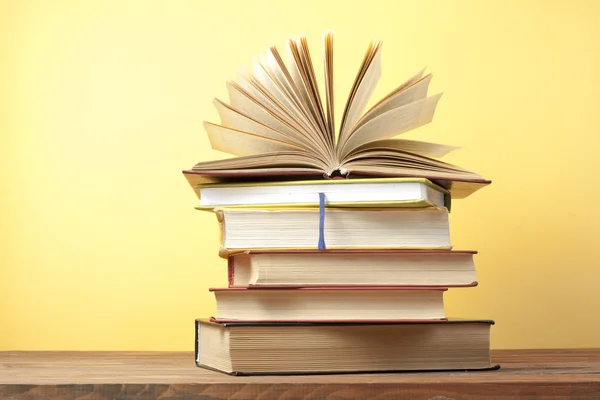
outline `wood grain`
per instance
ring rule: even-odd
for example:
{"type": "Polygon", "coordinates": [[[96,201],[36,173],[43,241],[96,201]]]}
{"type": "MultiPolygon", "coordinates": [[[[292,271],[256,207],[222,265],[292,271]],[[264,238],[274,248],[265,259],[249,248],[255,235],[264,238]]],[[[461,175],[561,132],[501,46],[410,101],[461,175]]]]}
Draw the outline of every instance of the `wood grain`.
{"type": "Polygon", "coordinates": [[[405,398],[410,399],[543,399],[558,398],[600,399],[600,349],[578,350],[547,350],[493,351],[493,362],[503,365],[499,371],[439,373],[416,373],[292,376],[235,377],[195,367],[192,353],[180,352],[0,352],[0,399],[83,399],[87,400],[122,399],[201,399],[206,400],[229,399],[243,400],[248,399],[337,399],[370,399],[385,400],[405,398]]]}

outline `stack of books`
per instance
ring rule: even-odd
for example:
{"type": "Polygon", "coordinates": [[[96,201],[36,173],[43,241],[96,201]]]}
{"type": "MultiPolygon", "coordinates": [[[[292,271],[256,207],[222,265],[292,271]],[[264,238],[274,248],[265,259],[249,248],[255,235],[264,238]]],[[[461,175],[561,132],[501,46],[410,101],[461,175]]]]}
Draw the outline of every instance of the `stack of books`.
{"type": "Polygon", "coordinates": [[[443,295],[449,288],[476,286],[475,251],[454,250],[450,239],[449,216],[452,200],[468,196],[491,182],[479,175],[437,159],[455,147],[394,138],[398,134],[430,122],[440,96],[426,96],[431,75],[417,74],[363,113],[380,72],[380,42],[371,42],[349,95],[337,135],[333,112],[333,39],[330,31],[323,37],[326,96],[321,100],[305,37],[289,39],[286,64],[275,46],[254,62],[253,71],[241,70],[235,82],[228,82],[230,104],[215,100],[222,124],[204,123],[213,148],[238,157],[199,163],[183,173],[200,198],[198,209],[215,212],[221,233],[220,256],[227,259],[228,287],[211,289],[216,299],[216,314],[209,319],[196,319],[196,365],[232,374],[290,374],[454,370],[479,370],[495,368],[490,359],[490,320],[451,319],[445,314],[443,295]]]}

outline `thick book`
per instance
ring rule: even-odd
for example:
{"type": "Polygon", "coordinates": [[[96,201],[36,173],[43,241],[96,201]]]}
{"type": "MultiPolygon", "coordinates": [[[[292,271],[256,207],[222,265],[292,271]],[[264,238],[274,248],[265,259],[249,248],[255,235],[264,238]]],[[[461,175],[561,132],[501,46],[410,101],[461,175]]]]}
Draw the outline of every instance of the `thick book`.
{"type": "Polygon", "coordinates": [[[212,182],[311,179],[378,177],[416,177],[429,179],[450,190],[453,198],[465,197],[491,182],[479,174],[439,159],[458,147],[448,145],[396,138],[401,134],[432,122],[441,94],[427,95],[432,76],[423,70],[410,77],[367,110],[365,110],[381,74],[381,41],[372,41],[367,48],[346,101],[341,119],[334,116],[334,101],[333,36],[329,31],[323,37],[323,48],[325,95],[321,95],[306,38],[302,36],[288,39],[286,52],[281,54],[275,46],[270,46],[266,53],[254,59],[252,68],[239,70],[234,80],[227,82],[229,102],[214,98],[213,103],[220,117],[220,123],[204,122],[204,127],[213,149],[236,156],[223,159],[199,162],[183,173],[193,188],[202,183],[212,182]]]}
{"type": "Polygon", "coordinates": [[[323,180],[246,183],[241,182],[225,184],[211,184],[199,185],[197,193],[200,204],[195,208],[206,210],[225,207],[259,207],[263,206],[274,207],[319,207],[319,194],[324,193],[326,207],[409,207],[413,208],[424,207],[434,207],[451,209],[451,197],[448,191],[426,179],[412,178],[374,178],[372,179],[353,179],[323,180]]]}
{"type": "Polygon", "coordinates": [[[490,329],[494,322],[490,320],[450,320],[442,322],[412,323],[361,324],[357,323],[339,324],[281,323],[273,324],[217,323],[199,319],[195,323],[195,360],[197,366],[234,375],[334,374],[349,373],[374,373],[414,371],[469,371],[498,369],[499,365],[493,364],[490,355],[490,329]]]}
{"type": "Polygon", "coordinates": [[[322,286],[420,286],[464,287],[477,285],[474,258],[476,251],[458,250],[385,250],[329,250],[249,251],[233,254],[228,259],[228,283],[230,287],[278,287],[299,286],[303,287],[322,286]]]}
{"type": "Polygon", "coordinates": [[[233,288],[211,288],[216,300],[216,314],[211,318],[216,321],[227,322],[235,321],[262,322],[303,321],[307,322],[330,321],[344,322],[349,321],[373,322],[380,321],[425,321],[446,319],[444,308],[443,294],[448,288],[434,287],[366,287],[350,286],[352,287],[268,288],[255,289],[237,287],[233,288]]]}
{"type": "Polygon", "coordinates": [[[288,209],[274,208],[224,208],[215,210],[220,226],[220,256],[225,257],[234,253],[249,250],[285,249],[289,250],[332,249],[451,249],[449,226],[449,217],[447,209],[429,208],[372,209],[366,208],[328,208],[322,213],[316,208],[293,208],[288,209]]]}

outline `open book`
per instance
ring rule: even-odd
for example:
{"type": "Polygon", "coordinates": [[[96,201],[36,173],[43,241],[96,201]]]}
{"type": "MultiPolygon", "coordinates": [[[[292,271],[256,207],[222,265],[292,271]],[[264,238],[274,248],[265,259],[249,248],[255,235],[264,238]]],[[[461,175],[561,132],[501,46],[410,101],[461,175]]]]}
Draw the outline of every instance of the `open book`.
{"type": "Polygon", "coordinates": [[[441,94],[428,96],[427,92],[432,76],[421,71],[404,82],[365,112],[365,108],[381,74],[381,41],[371,41],[365,54],[348,97],[337,132],[334,111],[333,35],[327,31],[323,37],[323,46],[325,97],[321,96],[306,39],[302,36],[288,39],[286,53],[282,54],[272,45],[264,55],[254,59],[252,71],[240,70],[235,81],[227,82],[229,104],[215,98],[214,104],[220,116],[220,124],[205,122],[204,126],[213,149],[237,156],[225,159],[201,162],[183,172],[193,188],[200,183],[279,180],[386,177],[421,177],[429,179],[450,190],[453,198],[465,197],[491,182],[474,172],[437,160],[457,147],[420,141],[395,138],[399,134],[429,123],[432,119],[441,94]]]}

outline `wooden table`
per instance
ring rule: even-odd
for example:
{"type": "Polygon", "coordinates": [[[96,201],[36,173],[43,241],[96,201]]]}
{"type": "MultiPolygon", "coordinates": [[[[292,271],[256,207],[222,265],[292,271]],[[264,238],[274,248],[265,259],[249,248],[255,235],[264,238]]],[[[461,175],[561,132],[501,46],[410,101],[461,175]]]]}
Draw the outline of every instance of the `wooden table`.
{"type": "Polygon", "coordinates": [[[238,399],[286,399],[375,399],[380,400],[405,399],[541,399],[558,398],[600,399],[600,349],[596,350],[493,351],[493,361],[502,365],[501,370],[469,373],[418,373],[308,376],[235,377],[195,367],[192,353],[169,352],[0,352],[0,399],[82,399],[89,400],[112,399],[238,399]]]}

